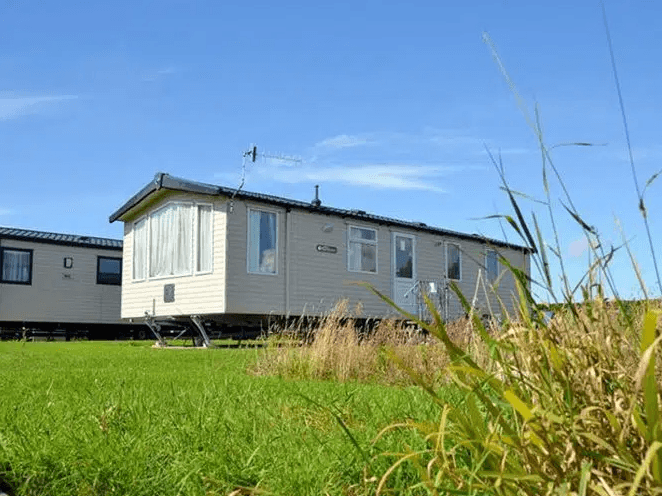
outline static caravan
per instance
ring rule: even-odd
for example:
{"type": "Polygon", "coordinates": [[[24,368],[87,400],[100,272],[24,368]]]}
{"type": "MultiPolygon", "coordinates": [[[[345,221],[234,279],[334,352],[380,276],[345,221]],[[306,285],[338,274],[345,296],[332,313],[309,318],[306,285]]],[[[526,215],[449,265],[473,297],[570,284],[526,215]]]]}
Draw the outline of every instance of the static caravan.
{"type": "MultiPolygon", "coordinates": [[[[128,330],[127,324],[120,320],[120,308],[122,265],[122,241],[119,240],[0,227],[0,329],[5,337],[27,332],[52,334],[57,331],[66,335],[84,335],[93,338],[113,338],[128,330]]],[[[139,331],[144,334],[147,329],[142,325],[139,331]]]]}
{"type": "Polygon", "coordinates": [[[364,317],[384,317],[394,312],[377,297],[355,282],[367,282],[390,297],[403,308],[415,314],[422,312],[421,295],[424,291],[433,299],[446,319],[451,320],[465,314],[449,288],[449,281],[455,281],[470,301],[483,311],[501,312],[496,295],[512,310],[515,287],[513,277],[501,266],[498,255],[505,257],[510,263],[529,272],[529,250],[524,247],[475,235],[459,233],[418,223],[377,216],[358,210],[344,210],[323,205],[317,195],[310,203],[186,180],[159,172],[154,179],[110,216],[110,221],[124,222],[123,279],[121,313],[123,319],[166,318],[184,319],[193,316],[200,320],[223,325],[259,323],[272,316],[318,315],[330,309],[340,299],[348,299],[351,304],[361,303],[364,317]]]}

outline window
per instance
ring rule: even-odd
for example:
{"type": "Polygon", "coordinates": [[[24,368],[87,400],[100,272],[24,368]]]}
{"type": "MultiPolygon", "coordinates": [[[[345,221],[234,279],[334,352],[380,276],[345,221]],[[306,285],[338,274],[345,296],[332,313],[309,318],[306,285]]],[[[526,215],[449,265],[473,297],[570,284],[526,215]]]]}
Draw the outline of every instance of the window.
{"type": "Polygon", "coordinates": [[[147,272],[147,223],[148,219],[145,218],[134,224],[133,241],[133,253],[132,257],[133,265],[133,272],[132,276],[134,280],[141,280],[146,278],[147,272]]]}
{"type": "Polygon", "coordinates": [[[97,258],[97,284],[112,285],[121,285],[122,259],[120,258],[115,258],[99,256],[97,258]]]}
{"type": "Polygon", "coordinates": [[[193,205],[187,204],[172,203],[154,212],[150,217],[150,239],[149,262],[149,277],[157,277],[181,275],[192,273],[192,234],[193,228],[192,221],[193,205]]]}
{"type": "Polygon", "coordinates": [[[446,264],[447,278],[454,280],[461,280],[461,255],[460,246],[453,243],[449,243],[446,250],[447,258],[446,264]]]}
{"type": "Polygon", "coordinates": [[[496,251],[492,250],[488,250],[486,254],[486,270],[487,280],[491,283],[497,279],[498,275],[498,255],[496,251]]]}
{"type": "Polygon", "coordinates": [[[32,278],[32,261],[33,251],[28,249],[0,248],[0,264],[1,268],[0,277],[0,282],[5,283],[30,285],[32,278]]]}
{"type": "Polygon", "coordinates": [[[248,273],[271,274],[277,274],[277,214],[272,212],[249,209],[248,213],[249,217],[248,230],[248,273]]]}
{"type": "Polygon", "coordinates": [[[174,202],[168,204],[135,223],[133,229],[132,279],[136,281],[153,278],[188,275],[198,272],[208,272],[212,271],[213,217],[213,205],[188,202],[174,202]]]}
{"type": "Polygon", "coordinates": [[[374,229],[351,226],[349,226],[348,239],[348,270],[355,272],[366,272],[377,273],[377,231],[374,229]]]}
{"type": "Polygon", "coordinates": [[[201,272],[208,272],[212,270],[212,205],[198,205],[197,240],[197,260],[196,271],[201,272]]]}
{"type": "Polygon", "coordinates": [[[414,246],[413,238],[395,235],[395,251],[396,273],[396,277],[411,279],[413,278],[414,246]]]}

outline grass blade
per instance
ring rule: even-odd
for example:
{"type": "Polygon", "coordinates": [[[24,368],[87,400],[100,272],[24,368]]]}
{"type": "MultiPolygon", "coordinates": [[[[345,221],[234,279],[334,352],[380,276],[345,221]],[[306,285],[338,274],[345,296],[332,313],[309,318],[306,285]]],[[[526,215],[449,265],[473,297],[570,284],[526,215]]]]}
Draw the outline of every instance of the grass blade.
{"type": "Polygon", "coordinates": [[[552,290],[552,282],[548,259],[540,228],[539,227],[535,213],[532,213],[532,215],[537,236],[538,237],[539,249],[543,263],[544,274],[550,293],[552,290]]]}
{"type": "Polygon", "coordinates": [[[643,193],[640,188],[635,165],[630,137],[629,128],[618,74],[610,32],[607,20],[606,10],[603,2],[601,0],[601,5],[603,17],[603,22],[605,29],[611,61],[613,74],[621,112],[624,132],[626,140],[631,170],[643,218],[649,245],[650,252],[656,275],[658,285],[658,289],[662,294],[662,280],[659,272],[656,253],[643,201],[643,193]]]}
{"type": "Polygon", "coordinates": [[[503,393],[504,398],[522,417],[525,421],[529,421],[533,418],[533,414],[530,408],[511,390],[508,390],[503,393]]]}
{"type": "Polygon", "coordinates": [[[658,441],[654,441],[648,449],[644,460],[641,464],[636,474],[629,492],[628,491],[628,496],[634,496],[636,495],[642,480],[646,474],[649,467],[659,455],[659,451],[662,447],[662,443],[658,441]]]}
{"type": "MultiPolygon", "coordinates": [[[[647,436],[650,441],[662,441],[662,437],[660,434],[660,425],[658,397],[655,368],[656,362],[656,355],[655,351],[656,343],[656,331],[658,316],[656,311],[648,310],[645,315],[641,344],[642,355],[646,357],[647,363],[643,378],[644,408],[646,416],[646,422],[648,431],[647,436]]],[[[654,457],[651,464],[651,471],[653,476],[658,482],[662,482],[662,454],[654,457]]]]}
{"type": "Polygon", "coordinates": [[[580,226],[586,231],[592,234],[597,235],[595,228],[589,225],[577,214],[571,210],[561,201],[561,204],[565,209],[580,226]]]}

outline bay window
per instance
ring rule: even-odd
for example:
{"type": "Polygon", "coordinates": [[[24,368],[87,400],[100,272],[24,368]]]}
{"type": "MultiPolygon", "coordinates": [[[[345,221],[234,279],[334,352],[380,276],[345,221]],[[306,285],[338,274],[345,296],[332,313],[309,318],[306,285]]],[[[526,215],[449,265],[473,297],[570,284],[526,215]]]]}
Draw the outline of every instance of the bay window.
{"type": "Polygon", "coordinates": [[[165,205],[134,224],[133,229],[133,281],[155,278],[187,275],[212,271],[212,244],[213,228],[212,224],[213,210],[211,205],[180,202],[174,202],[165,205]]]}

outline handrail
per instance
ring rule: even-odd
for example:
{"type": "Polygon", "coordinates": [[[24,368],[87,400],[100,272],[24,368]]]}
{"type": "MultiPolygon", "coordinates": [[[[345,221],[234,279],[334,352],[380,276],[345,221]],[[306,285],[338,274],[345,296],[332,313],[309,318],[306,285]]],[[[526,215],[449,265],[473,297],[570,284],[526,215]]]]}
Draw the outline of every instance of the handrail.
{"type": "Polygon", "coordinates": [[[423,293],[436,294],[439,301],[437,303],[440,307],[441,313],[443,318],[446,319],[448,311],[448,304],[447,300],[448,296],[448,288],[446,278],[441,279],[417,280],[403,295],[404,299],[411,294],[415,294],[418,313],[418,317],[422,319],[426,310],[423,298],[423,293]]]}

